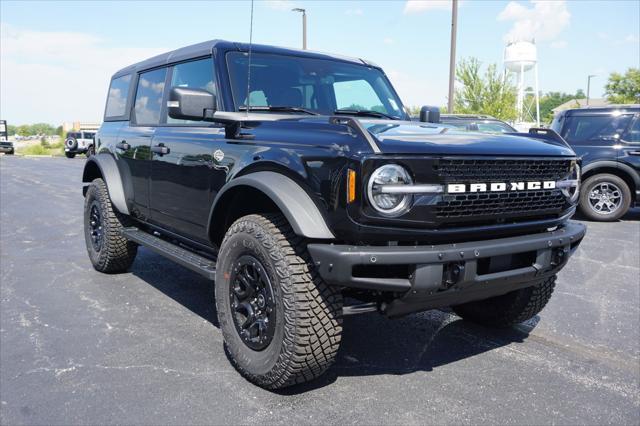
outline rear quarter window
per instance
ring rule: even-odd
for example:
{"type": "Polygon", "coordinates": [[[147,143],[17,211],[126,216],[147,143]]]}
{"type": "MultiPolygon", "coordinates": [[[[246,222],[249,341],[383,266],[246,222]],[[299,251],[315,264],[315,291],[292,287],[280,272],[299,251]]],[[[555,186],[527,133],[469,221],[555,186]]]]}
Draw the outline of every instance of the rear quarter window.
{"type": "Polygon", "coordinates": [[[129,91],[131,80],[131,74],[112,79],[108,94],[108,95],[105,113],[105,120],[112,120],[122,118],[126,115],[126,110],[129,91]]]}

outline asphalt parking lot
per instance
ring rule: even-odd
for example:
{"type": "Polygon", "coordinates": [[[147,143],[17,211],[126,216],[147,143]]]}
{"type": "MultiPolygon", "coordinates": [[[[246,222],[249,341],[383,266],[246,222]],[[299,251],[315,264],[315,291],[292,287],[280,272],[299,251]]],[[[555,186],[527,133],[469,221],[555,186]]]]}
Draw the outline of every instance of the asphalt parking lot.
{"type": "Polygon", "coordinates": [[[553,299],[541,315],[513,330],[495,331],[466,323],[451,313],[435,311],[389,321],[376,313],[346,318],[339,360],[323,379],[276,394],[257,388],[240,377],[226,360],[213,302],[213,285],[205,279],[142,248],[129,274],[109,275],[94,272],[86,255],[83,238],[81,180],[84,159],[1,157],[0,162],[0,283],[0,424],[351,424],[497,423],[540,424],[640,424],[640,209],[632,210],[620,223],[588,223],[588,235],[568,267],[561,272],[553,299]]]}

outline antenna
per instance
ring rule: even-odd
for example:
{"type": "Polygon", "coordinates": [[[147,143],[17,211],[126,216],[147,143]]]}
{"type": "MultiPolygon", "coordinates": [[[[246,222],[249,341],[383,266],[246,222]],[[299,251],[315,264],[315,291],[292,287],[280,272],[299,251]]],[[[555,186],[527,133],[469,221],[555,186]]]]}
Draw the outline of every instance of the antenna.
{"type": "Polygon", "coordinates": [[[252,44],[252,40],[253,18],[254,4],[254,0],[251,0],[250,28],[249,46],[248,59],[247,84],[247,98],[246,113],[248,117],[250,110],[250,86],[251,66],[252,44]]]}

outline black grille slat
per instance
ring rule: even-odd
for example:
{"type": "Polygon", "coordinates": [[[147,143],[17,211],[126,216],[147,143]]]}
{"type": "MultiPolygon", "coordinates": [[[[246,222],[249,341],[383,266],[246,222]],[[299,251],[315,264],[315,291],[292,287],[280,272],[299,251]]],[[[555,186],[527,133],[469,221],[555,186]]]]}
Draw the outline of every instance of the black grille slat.
{"type": "Polygon", "coordinates": [[[440,160],[438,164],[434,165],[434,169],[444,182],[492,182],[538,180],[557,180],[563,178],[569,173],[571,160],[496,160],[474,159],[466,159],[462,160],[440,160]]]}
{"type": "MultiPolygon", "coordinates": [[[[445,194],[436,205],[436,216],[443,225],[471,221],[489,223],[495,223],[511,218],[538,218],[556,215],[565,208],[566,199],[559,189],[542,189],[507,192],[492,192],[453,194],[445,194]]],[[[434,166],[434,170],[438,175],[443,183],[469,183],[518,182],[558,180],[566,177],[570,170],[571,160],[547,160],[507,159],[501,160],[475,159],[441,160],[434,166]]]]}
{"type": "Polygon", "coordinates": [[[455,218],[465,218],[492,215],[507,217],[512,214],[517,215],[525,214],[535,216],[546,213],[553,213],[559,211],[565,203],[565,198],[559,190],[548,190],[546,191],[527,191],[516,193],[503,193],[451,195],[444,196],[442,201],[437,204],[436,215],[440,218],[450,219],[455,218]]]}

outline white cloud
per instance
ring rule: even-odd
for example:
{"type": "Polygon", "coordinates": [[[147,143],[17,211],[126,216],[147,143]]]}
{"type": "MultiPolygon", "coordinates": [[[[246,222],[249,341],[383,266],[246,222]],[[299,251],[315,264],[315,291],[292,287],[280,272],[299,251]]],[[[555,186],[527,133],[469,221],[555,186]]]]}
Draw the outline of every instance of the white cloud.
{"type": "Polygon", "coordinates": [[[408,0],[405,4],[404,10],[404,14],[419,13],[432,10],[451,10],[451,0],[408,0]]]}
{"type": "Polygon", "coordinates": [[[512,26],[508,33],[504,36],[504,40],[508,42],[533,39],[542,42],[555,40],[562,31],[569,25],[571,16],[567,8],[567,4],[564,0],[552,1],[547,1],[531,0],[532,7],[525,6],[518,2],[514,1],[509,2],[505,8],[499,14],[497,19],[501,21],[514,21],[512,26]]]}
{"type": "Polygon", "coordinates": [[[551,47],[555,49],[562,49],[567,47],[568,45],[567,41],[563,40],[559,40],[551,42],[551,47]]]}
{"type": "Polygon", "coordinates": [[[386,45],[390,45],[394,44],[394,39],[389,37],[387,37],[383,39],[383,43],[386,45]]]}
{"type": "Polygon", "coordinates": [[[629,34],[624,38],[624,42],[627,43],[638,43],[640,40],[638,36],[633,34],[629,34]]]}
{"type": "Polygon", "coordinates": [[[364,14],[363,10],[359,8],[354,8],[356,9],[349,9],[345,10],[345,14],[349,16],[360,16],[364,14]]]}
{"type": "Polygon", "coordinates": [[[0,31],[0,109],[4,118],[16,124],[44,121],[53,124],[60,124],[64,121],[99,121],[102,116],[110,78],[114,72],[126,66],[171,49],[130,47],[116,48],[105,46],[105,41],[89,34],[78,32],[53,32],[24,29],[1,23],[0,31]]]}

